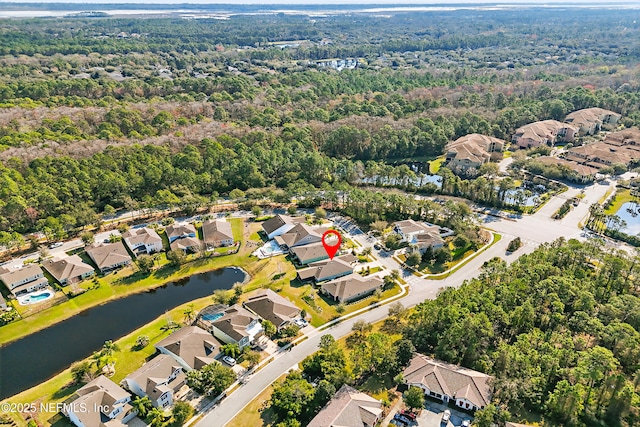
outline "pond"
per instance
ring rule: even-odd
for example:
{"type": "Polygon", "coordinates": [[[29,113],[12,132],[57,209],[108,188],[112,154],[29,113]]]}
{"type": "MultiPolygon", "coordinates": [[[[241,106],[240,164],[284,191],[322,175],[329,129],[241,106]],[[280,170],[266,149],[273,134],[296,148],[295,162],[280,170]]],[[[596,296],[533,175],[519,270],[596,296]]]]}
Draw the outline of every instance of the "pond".
{"type": "Polygon", "coordinates": [[[620,229],[620,231],[626,234],[632,235],[636,235],[640,233],[640,205],[634,202],[625,202],[620,208],[617,212],[616,215],[626,222],[626,227],[620,229]]]}
{"type": "Polygon", "coordinates": [[[73,317],[0,348],[0,400],[39,384],[67,368],[74,362],[85,358],[101,348],[105,340],[116,340],[157,318],[167,311],[187,302],[210,295],[217,289],[230,289],[234,283],[243,281],[247,275],[239,268],[224,268],[171,283],[147,292],[130,295],[84,311],[73,317]]]}

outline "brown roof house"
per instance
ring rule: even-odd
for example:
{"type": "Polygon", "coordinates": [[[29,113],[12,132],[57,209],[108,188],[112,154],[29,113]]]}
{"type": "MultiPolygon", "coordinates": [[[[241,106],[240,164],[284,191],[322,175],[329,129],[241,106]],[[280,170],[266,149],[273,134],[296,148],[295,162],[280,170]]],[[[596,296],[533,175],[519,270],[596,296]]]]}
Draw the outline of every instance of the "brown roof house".
{"type": "Polygon", "coordinates": [[[90,245],[86,249],[86,253],[96,265],[100,271],[104,274],[132,263],[132,259],[124,246],[122,242],[113,242],[115,243],[97,244],[90,245]]]}
{"type": "Polygon", "coordinates": [[[301,281],[312,280],[316,282],[320,282],[334,279],[353,273],[354,269],[351,261],[352,257],[343,258],[342,255],[331,260],[313,263],[309,267],[299,270],[298,271],[298,277],[301,281]]]}
{"type": "Polygon", "coordinates": [[[155,357],[146,363],[140,368],[126,377],[122,382],[125,387],[133,393],[141,397],[148,396],[154,407],[164,409],[173,405],[174,401],[174,395],[185,385],[186,379],[183,367],[172,357],[166,354],[162,354],[155,357]]]}
{"type": "Polygon", "coordinates": [[[276,326],[279,330],[289,324],[291,321],[300,316],[301,310],[288,300],[269,289],[258,291],[243,304],[247,309],[259,316],[263,319],[268,320],[276,326]]]}
{"type": "Polygon", "coordinates": [[[44,277],[44,273],[38,264],[31,263],[30,264],[26,264],[19,268],[9,269],[0,267],[0,279],[12,293],[15,296],[46,288],[49,284],[48,280],[44,277]]]}
{"type": "Polygon", "coordinates": [[[196,228],[191,224],[173,224],[166,227],[165,229],[171,250],[181,250],[185,252],[196,252],[201,248],[201,243],[197,236],[196,228]]]}
{"type": "Polygon", "coordinates": [[[133,228],[125,232],[122,236],[123,240],[132,252],[137,255],[138,254],[144,253],[148,254],[161,251],[163,248],[163,244],[162,239],[154,229],[147,227],[141,228],[133,228]]]}
{"type": "Polygon", "coordinates": [[[540,163],[566,167],[572,171],[572,174],[567,178],[575,182],[584,183],[593,182],[599,169],[564,159],[546,156],[541,156],[535,159],[540,163]]]}
{"type": "Polygon", "coordinates": [[[469,134],[459,138],[455,141],[448,144],[446,148],[446,158],[447,166],[455,173],[468,173],[473,170],[477,171],[481,165],[487,162],[500,160],[506,143],[501,139],[479,134],[469,134]]]}
{"type": "Polygon", "coordinates": [[[611,111],[600,108],[588,108],[586,109],[578,110],[566,115],[565,122],[577,127],[579,136],[588,135],[593,135],[599,132],[603,127],[609,129],[613,128],[621,117],[621,115],[611,111]]]}
{"type": "Polygon", "coordinates": [[[383,412],[382,402],[347,385],[343,385],[332,398],[316,416],[311,420],[307,427],[373,427],[381,420],[383,412]]]}
{"type": "Polygon", "coordinates": [[[186,326],[173,333],[156,344],[155,347],[160,353],[169,355],[183,367],[187,372],[194,369],[198,370],[213,362],[215,358],[220,352],[220,348],[221,344],[208,332],[196,326],[186,326]]]}
{"type": "Polygon", "coordinates": [[[578,128],[572,125],[553,120],[544,120],[525,125],[516,130],[512,138],[512,142],[516,144],[521,148],[532,148],[544,145],[552,146],[557,142],[570,142],[578,132],[578,128]]]}
{"type": "Polygon", "coordinates": [[[67,412],[65,413],[73,424],[79,427],[125,427],[127,422],[137,415],[137,411],[130,405],[131,395],[122,388],[104,376],[100,376],[79,389],[75,393],[77,397],[71,404],[67,405],[67,412]]]}
{"type": "Polygon", "coordinates": [[[422,388],[429,396],[441,400],[447,404],[452,399],[458,407],[469,410],[475,410],[483,408],[490,402],[492,393],[491,377],[485,374],[458,366],[449,364],[418,354],[411,360],[409,365],[403,372],[404,381],[408,385],[422,388]]]}
{"type": "Polygon", "coordinates": [[[256,339],[262,336],[263,329],[259,319],[256,315],[239,305],[235,305],[225,309],[221,312],[221,316],[217,317],[213,314],[209,323],[210,327],[210,331],[216,338],[225,343],[236,343],[241,348],[248,346],[256,339]]]}
{"type": "Polygon", "coordinates": [[[43,267],[63,286],[73,283],[79,282],[94,274],[95,272],[94,268],[82,261],[82,259],[77,255],[72,255],[67,257],[47,260],[43,262],[43,267]]]}
{"type": "Polygon", "coordinates": [[[322,292],[330,296],[336,301],[344,303],[348,303],[372,294],[377,290],[381,288],[384,282],[382,278],[370,275],[364,277],[356,273],[355,273],[324,283],[321,288],[322,292]]]}
{"type": "Polygon", "coordinates": [[[329,229],[322,227],[312,227],[303,223],[301,223],[296,225],[287,232],[275,237],[274,239],[278,245],[285,249],[289,249],[300,246],[321,242],[322,240],[322,235],[329,229]]]}
{"type": "Polygon", "coordinates": [[[234,244],[234,241],[231,224],[225,220],[215,220],[211,219],[203,222],[202,228],[204,241],[208,249],[224,246],[230,246],[234,244]]]}

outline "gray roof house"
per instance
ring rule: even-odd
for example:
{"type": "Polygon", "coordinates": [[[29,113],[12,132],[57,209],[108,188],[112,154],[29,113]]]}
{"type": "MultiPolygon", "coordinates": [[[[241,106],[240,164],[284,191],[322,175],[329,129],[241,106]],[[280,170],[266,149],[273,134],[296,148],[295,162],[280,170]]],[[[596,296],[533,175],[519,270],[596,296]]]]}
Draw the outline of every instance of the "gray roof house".
{"type": "Polygon", "coordinates": [[[133,228],[122,234],[122,238],[131,251],[135,254],[145,253],[148,254],[161,251],[163,248],[163,244],[162,239],[154,229],[147,227],[141,228],[133,228]]]}
{"type": "Polygon", "coordinates": [[[301,310],[288,300],[269,289],[257,291],[254,295],[250,296],[244,304],[244,307],[262,318],[271,322],[279,329],[285,326],[300,315],[301,310]]]}
{"type": "Polygon", "coordinates": [[[69,418],[72,423],[78,427],[125,427],[127,422],[137,415],[137,411],[130,405],[131,397],[129,393],[106,377],[101,375],[76,391],[77,398],[71,404],[67,406],[68,411],[65,413],[69,418]]]}
{"type": "Polygon", "coordinates": [[[169,355],[175,360],[187,371],[195,369],[198,370],[213,362],[216,356],[220,354],[220,348],[221,344],[208,332],[196,326],[186,326],[173,333],[156,344],[155,347],[161,353],[169,355]]]}
{"type": "Polygon", "coordinates": [[[490,402],[492,393],[491,377],[483,373],[433,359],[418,353],[410,362],[409,366],[402,372],[405,384],[422,388],[430,397],[439,399],[446,403],[451,400],[455,401],[455,405],[466,410],[475,410],[483,408],[490,402]]]}
{"type": "Polygon", "coordinates": [[[52,259],[44,261],[42,265],[62,286],[72,283],[77,283],[94,274],[95,272],[94,268],[85,262],[77,255],[72,255],[64,258],[52,259]]]}
{"type": "Polygon", "coordinates": [[[451,232],[442,232],[448,230],[425,222],[418,222],[411,219],[395,222],[392,230],[401,237],[401,241],[416,246],[421,252],[430,246],[434,249],[437,249],[444,246],[445,242],[442,237],[454,234],[451,232]]]}
{"type": "Polygon", "coordinates": [[[188,224],[173,224],[166,227],[165,231],[170,244],[177,240],[189,237],[194,238],[196,237],[196,228],[192,224],[186,223],[188,224]]]}
{"type": "Polygon", "coordinates": [[[268,239],[270,240],[288,231],[294,227],[298,222],[304,221],[304,218],[293,218],[289,216],[285,215],[278,214],[273,217],[267,220],[262,223],[262,228],[268,239]]]}
{"type": "Polygon", "coordinates": [[[208,249],[223,246],[230,246],[234,244],[234,241],[231,224],[225,220],[215,220],[211,219],[203,222],[202,228],[203,232],[203,239],[208,249]]]}
{"type": "Polygon", "coordinates": [[[327,231],[329,228],[319,227],[312,227],[304,223],[300,223],[291,228],[290,230],[274,238],[277,244],[284,248],[288,249],[309,244],[321,242],[323,233],[327,231]]]}
{"type": "Polygon", "coordinates": [[[181,387],[185,385],[186,379],[183,367],[172,357],[166,354],[162,354],[155,357],[146,363],[140,368],[126,377],[122,382],[125,387],[133,393],[141,397],[148,396],[154,406],[158,408],[165,409],[173,405],[173,398],[175,394],[181,387]]]}
{"type": "Polygon", "coordinates": [[[307,268],[298,270],[298,276],[301,281],[312,280],[316,282],[320,282],[334,279],[353,273],[354,269],[352,265],[349,261],[352,258],[343,259],[343,255],[342,257],[337,257],[331,260],[313,263],[307,268]]]}
{"type": "Polygon", "coordinates": [[[186,237],[174,240],[170,245],[170,249],[174,251],[179,250],[186,252],[198,252],[202,247],[203,243],[196,237],[190,237],[186,237]]]}
{"type": "Polygon", "coordinates": [[[96,265],[102,273],[106,273],[129,264],[133,261],[122,242],[113,242],[115,243],[98,244],[94,244],[86,248],[86,253],[96,265]]]}
{"type": "Polygon", "coordinates": [[[290,252],[293,257],[298,260],[301,265],[306,265],[311,263],[320,261],[328,259],[329,257],[322,243],[323,242],[319,242],[301,246],[291,248],[290,252]]]}
{"type": "Polygon", "coordinates": [[[19,268],[15,269],[9,269],[0,267],[0,279],[15,296],[31,292],[47,287],[49,284],[48,280],[44,277],[44,273],[39,265],[32,263],[30,264],[26,264],[19,268]]]}
{"type": "Polygon", "coordinates": [[[355,273],[324,283],[321,288],[324,293],[331,296],[336,301],[347,303],[371,294],[382,287],[384,280],[378,276],[368,276],[364,277],[356,273],[355,273]]]}
{"type": "Polygon", "coordinates": [[[373,427],[381,420],[383,412],[382,402],[347,385],[343,385],[323,408],[310,422],[306,427],[373,427]]]}

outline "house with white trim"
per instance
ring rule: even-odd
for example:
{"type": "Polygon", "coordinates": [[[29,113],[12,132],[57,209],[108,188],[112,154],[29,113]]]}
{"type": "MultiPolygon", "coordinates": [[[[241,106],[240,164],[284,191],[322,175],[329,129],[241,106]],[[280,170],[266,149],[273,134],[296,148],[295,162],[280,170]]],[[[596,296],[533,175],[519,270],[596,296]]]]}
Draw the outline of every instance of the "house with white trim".
{"type": "Polygon", "coordinates": [[[163,248],[163,244],[162,239],[154,229],[147,227],[141,228],[133,228],[122,234],[122,238],[131,251],[132,252],[137,255],[142,253],[149,254],[161,251],[163,248]]]}
{"type": "Polygon", "coordinates": [[[148,397],[151,401],[154,407],[165,409],[172,406],[174,402],[174,396],[186,383],[186,376],[184,372],[184,368],[172,357],[166,354],[162,354],[153,358],[136,371],[125,377],[122,383],[129,391],[141,397],[148,397]]]}
{"type": "Polygon", "coordinates": [[[66,406],[66,410],[65,414],[74,425],[78,427],[125,427],[127,423],[137,415],[137,411],[130,405],[131,397],[129,393],[109,379],[102,375],[77,390],[75,394],[77,398],[66,406]]]}

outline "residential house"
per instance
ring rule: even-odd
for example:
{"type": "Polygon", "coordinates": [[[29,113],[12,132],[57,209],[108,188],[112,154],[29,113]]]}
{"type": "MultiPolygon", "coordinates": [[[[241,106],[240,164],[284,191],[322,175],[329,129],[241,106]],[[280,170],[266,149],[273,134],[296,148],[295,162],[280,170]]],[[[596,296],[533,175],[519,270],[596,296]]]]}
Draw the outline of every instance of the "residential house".
{"type": "Polygon", "coordinates": [[[306,427],[372,427],[377,425],[381,421],[383,413],[382,402],[345,384],[336,393],[332,398],[314,418],[310,422],[306,427]]]}
{"type": "Polygon", "coordinates": [[[298,271],[298,278],[302,281],[313,280],[317,283],[322,281],[331,280],[353,273],[354,269],[351,261],[351,257],[343,259],[341,255],[340,257],[336,257],[332,260],[313,263],[307,268],[298,271]]]}
{"type": "Polygon", "coordinates": [[[436,249],[443,247],[445,243],[442,237],[446,237],[453,234],[452,230],[445,229],[435,225],[429,224],[425,222],[418,222],[411,219],[394,223],[393,231],[400,236],[401,242],[405,242],[409,245],[416,246],[422,253],[429,247],[436,249]]]}
{"type": "Polygon", "coordinates": [[[286,250],[296,247],[321,242],[323,234],[329,229],[322,227],[312,227],[304,223],[301,223],[296,225],[287,232],[273,238],[280,247],[286,250]]]}
{"type": "Polygon", "coordinates": [[[131,397],[129,393],[109,379],[102,375],[77,390],[75,394],[78,397],[70,404],[66,406],[67,412],[65,413],[73,424],[78,427],[125,427],[127,422],[134,418],[138,412],[130,405],[131,397]]]}
{"type": "Polygon", "coordinates": [[[94,274],[95,272],[94,268],[83,261],[79,256],[75,254],[64,258],[57,258],[44,261],[43,266],[63,287],[71,283],[76,283],[81,281],[94,274]]]}
{"type": "Polygon", "coordinates": [[[103,274],[130,264],[132,260],[122,242],[116,242],[112,243],[99,243],[91,245],[86,248],[86,253],[96,265],[103,274]]]}
{"type": "Polygon", "coordinates": [[[251,344],[262,336],[263,330],[259,317],[241,306],[235,305],[225,309],[217,319],[214,314],[212,318],[216,320],[209,321],[210,331],[216,338],[225,343],[237,343],[241,349],[251,344]]]}
{"type": "Polygon", "coordinates": [[[324,283],[321,288],[322,292],[330,296],[336,301],[343,303],[348,303],[372,294],[378,289],[382,288],[384,281],[379,276],[371,275],[364,277],[356,273],[355,273],[324,283]]]}
{"type": "Polygon", "coordinates": [[[296,247],[290,249],[290,254],[302,265],[307,265],[311,263],[320,261],[328,259],[329,257],[325,248],[322,242],[315,243],[296,247]]]}
{"type": "Polygon", "coordinates": [[[422,388],[426,394],[433,398],[439,399],[446,403],[453,400],[456,406],[468,410],[477,410],[483,408],[490,402],[492,393],[491,382],[492,378],[486,374],[433,359],[418,353],[410,362],[408,367],[404,369],[403,376],[405,383],[409,386],[414,386],[422,388]]]}
{"type": "Polygon", "coordinates": [[[133,393],[141,397],[148,397],[151,401],[154,407],[165,409],[171,407],[174,402],[174,395],[186,384],[186,376],[184,372],[184,368],[172,357],[166,354],[162,354],[155,357],[149,361],[140,368],[126,377],[122,382],[125,387],[133,393]]]}
{"type": "Polygon", "coordinates": [[[7,309],[7,306],[6,301],[2,294],[0,294],[0,309],[7,309]]]}
{"type": "Polygon", "coordinates": [[[536,159],[536,161],[545,164],[555,165],[565,167],[571,170],[572,172],[568,178],[572,181],[584,184],[594,181],[599,170],[596,168],[560,158],[545,156],[541,156],[536,159]]]}
{"type": "Polygon", "coordinates": [[[570,142],[578,132],[578,128],[572,125],[553,120],[544,120],[525,125],[517,129],[512,138],[512,142],[516,144],[521,148],[532,148],[544,145],[551,146],[558,142],[570,142]]]}
{"type": "Polygon", "coordinates": [[[185,371],[189,371],[194,369],[198,370],[209,364],[214,362],[215,358],[220,354],[220,343],[208,332],[197,326],[186,326],[173,333],[156,344],[155,347],[160,353],[169,355],[182,366],[185,371]]]}
{"type": "Polygon", "coordinates": [[[617,123],[621,117],[621,115],[611,111],[600,108],[589,108],[575,111],[567,115],[565,119],[565,123],[568,123],[578,128],[578,136],[593,135],[599,132],[603,127],[605,128],[612,129],[617,123]]]}
{"type": "Polygon", "coordinates": [[[262,228],[264,232],[267,236],[268,240],[270,240],[288,231],[294,227],[297,223],[304,222],[304,218],[293,218],[289,216],[285,215],[278,214],[273,217],[267,220],[262,223],[262,228]]]}
{"type": "Polygon", "coordinates": [[[200,241],[197,237],[197,233],[196,228],[191,224],[185,223],[183,224],[173,224],[166,227],[165,230],[170,245],[170,249],[173,251],[181,250],[185,252],[198,252],[201,248],[202,243],[200,241]]]}
{"type": "Polygon", "coordinates": [[[30,263],[17,268],[8,269],[0,266],[0,279],[11,292],[15,296],[46,288],[49,284],[48,280],[44,277],[44,273],[40,266],[34,263],[30,263]]]}
{"type": "Polygon", "coordinates": [[[234,244],[234,241],[231,224],[225,220],[215,220],[211,219],[204,221],[202,226],[203,232],[203,239],[208,249],[212,249],[216,247],[230,246],[234,244]]]}
{"type": "Polygon", "coordinates": [[[270,289],[258,291],[247,299],[243,306],[263,319],[267,320],[274,324],[279,330],[291,323],[296,318],[300,316],[301,310],[291,302],[270,289]]]}
{"type": "Polygon", "coordinates": [[[162,239],[154,229],[147,227],[141,228],[133,228],[125,232],[122,236],[123,240],[132,252],[137,255],[143,253],[149,254],[161,251],[163,248],[163,243],[162,239]]]}
{"type": "Polygon", "coordinates": [[[468,173],[473,170],[477,171],[481,165],[487,162],[500,160],[506,143],[501,139],[479,134],[469,134],[459,138],[455,141],[448,144],[445,150],[447,166],[456,173],[468,173]]]}

